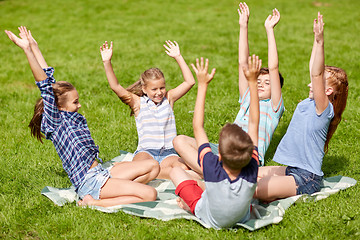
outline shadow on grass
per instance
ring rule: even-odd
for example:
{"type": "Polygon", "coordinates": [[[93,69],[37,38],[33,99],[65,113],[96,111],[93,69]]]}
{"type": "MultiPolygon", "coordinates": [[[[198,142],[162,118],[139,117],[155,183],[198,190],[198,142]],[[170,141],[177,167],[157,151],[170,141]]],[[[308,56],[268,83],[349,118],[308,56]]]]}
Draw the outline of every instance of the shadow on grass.
{"type": "Polygon", "coordinates": [[[349,164],[349,159],[346,157],[342,155],[338,156],[326,156],[326,154],[323,160],[322,170],[323,170],[325,176],[329,176],[338,175],[339,173],[340,172],[346,169],[346,168],[349,164]]]}

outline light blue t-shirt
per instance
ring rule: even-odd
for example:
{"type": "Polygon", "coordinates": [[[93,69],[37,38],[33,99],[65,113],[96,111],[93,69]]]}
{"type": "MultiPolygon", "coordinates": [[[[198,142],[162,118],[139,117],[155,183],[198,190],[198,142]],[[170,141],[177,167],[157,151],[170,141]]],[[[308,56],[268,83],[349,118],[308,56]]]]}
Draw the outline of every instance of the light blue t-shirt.
{"type": "Polygon", "coordinates": [[[279,144],[274,156],[273,160],[281,164],[304,169],[319,176],[324,176],[321,168],[324,155],[324,147],[328,131],[329,125],[334,115],[333,105],[329,102],[327,108],[319,116],[316,112],[315,101],[308,98],[298,104],[296,108],[286,133],[279,144]]]}
{"type": "MultiPolygon", "coordinates": [[[[258,146],[260,166],[264,166],[264,160],[265,154],[270,144],[273,134],[277,127],[280,119],[284,111],[284,104],[282,96],[277,106],[273,106],[271,99],[259,100],[260,113],[258,142],[258,146]]],[[[248,88],[244,94],[239,100],[241,106],[234,123],[241,127],[245,132],[248,132],[249,111],[250,101],[250,92],[248,88]]]]}
{"type": "Polygon", "coordinates": [[[249,211],[251,202],[256,186],[258,171],[258,154],[257,149],[255,146],[251,160],[245,167],[243,167],[239,175],[235,180],[231,180],[222,166],[222,162],[219,160],[218,156],[212,153],[208,142],[199,147],[199,151],[198,162],[203,171],[206,189],[201,196],[195,207],[195,216],[196,216],[207,224],[217,229],[231,227],[239,222],[242,223],[248,220],[250,216],[249,211]]]}

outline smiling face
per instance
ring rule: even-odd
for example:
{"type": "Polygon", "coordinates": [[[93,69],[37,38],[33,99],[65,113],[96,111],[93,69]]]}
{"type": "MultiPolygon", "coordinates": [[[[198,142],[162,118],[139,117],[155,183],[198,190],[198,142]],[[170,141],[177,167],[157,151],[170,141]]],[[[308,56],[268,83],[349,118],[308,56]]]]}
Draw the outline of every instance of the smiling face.
{"type": "Polygon", "coordinates": [[[263,100],[271,98],[271,94],[270,79],[269,74],[262,74],[258,76],[258,82],[257,80],[258,86],[258,90],[259,100],[263,100]]]}
{"type": "Polygon", "coordinates": [[[64,94],[65,99],[67,99],[64,102],[63,107],[59,108],[59,110],[71,112],[78,112],[78,111],[81,106],[81,105],[79,102],[79,97],[78,93],[75,88],[74,90],[69,91],[64,94]]]}
{"type": "Polygon", "coordinates": [[[166,92],[165,79],[163,78],[159,79],[158,79],[146,81],[146,83],[142,88],[143,92],[156,104],[160,103],[165,96],[166,92]]]}

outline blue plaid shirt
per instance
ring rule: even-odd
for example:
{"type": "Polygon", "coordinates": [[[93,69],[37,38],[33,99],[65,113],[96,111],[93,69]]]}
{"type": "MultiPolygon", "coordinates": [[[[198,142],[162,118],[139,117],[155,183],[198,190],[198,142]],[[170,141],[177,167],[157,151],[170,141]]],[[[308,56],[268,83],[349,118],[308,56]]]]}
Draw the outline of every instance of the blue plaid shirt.
{"type": "Polygon", "coordinates": [[[83,181],[87,172],[92,164],[98,156],[99,151],[92,138],[85,117],[76,112],[60,111],[56,105],[52,86],[55,82],[53,75],[54,69],[50,67],[44,70],[44,71],[48,77],[46,80],[36,83],[41,92],[44,104],[44,112],[42,115],[41,132],[45,134],[46,139],[50,139],[53,143],[60,158],[64,169],[68,175],[71,182],[77,190],[83,181]]]}

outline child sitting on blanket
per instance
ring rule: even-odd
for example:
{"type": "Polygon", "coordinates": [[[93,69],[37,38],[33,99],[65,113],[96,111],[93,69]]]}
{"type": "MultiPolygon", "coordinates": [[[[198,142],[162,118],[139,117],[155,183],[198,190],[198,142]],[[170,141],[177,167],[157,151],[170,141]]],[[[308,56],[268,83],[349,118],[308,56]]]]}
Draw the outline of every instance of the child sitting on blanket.
{"type": "Polygon", "coordinates": [[[182,56],[177,42],[166,41],[165,49],[167,54],[176,60],[182,72],[185,81],[177,87],[166,92],[164,74],[157,68],[151,68],[142,73],[139,80],[126,89],[119,84],[112,67],[111,61],[113,50],[113,42],[109,47],[107,41],[103,44],[100,50],[106,74],[110,87],[125,104],[129,105],[135,118],[138,135],[138,146],[135,152],[133,161],[144,160],[151,160],[155,159],[160,165],[160,172],[158,178],[169,178],[169,172],[173,166],[181,166],[185,169],[189,169],[184,163],[180,162],[177,154],[173,147],[172,141],[176,134],[175,117],[173,111],[173,106],[175,102],[188,92],[195,83],[194,77],[182,56]]]}
{"type": "Polygon", "coordinates": [[[207,136],[204,129],[204,114],[205,98],[208,85],[214,76],[215,69],[208,75],[208,58],[205,65],[202,57],[200,64],[198,58],[196,61],[196,68],[192,65],[197,76],[199,83],[193,121],[193,126],[196,143],[199,147],[198,152],[198,163],[202,171],[206,186],[204,191],[192,177],[183,169],[179,167],[173,168],[170,175],[172,180],[176,187],[175,193],[180,196],[178,203],[180,207],[190,211],[207,224],[215,228],[225,228],[230,227],[239,222],[242,223],[248,220],[250,216],[250,204],[255,190],[258,170],[258,153],[257,149],[258,137],[259,111],[259,101],[257,91],[257,78],[260,72],[261,62],[255,54],[249,60],[248,68],[243,68],[244,73],[249,82],[250,94],[250,105],[249,128],[248,134],[235,124],[226,124],[221,131],[219,139],[219,156],[212,153],[207,136]]]}
{"type": "MultiPolygon", "coordinates": [[[[271,139],[274,132],[284,111],[284,103],[282,98],[281,89],[284,80],[279,71],[279,66],[277,50],[274,32],[274,28],[280,20],[280,12],[275,8],[267,18],[264,25],[266,30],[268,41],[268,68],[261,68],[258,78],[258,91],[260,102],[260,113],[258,145],[260,167],[264,165],[265,154],[270,144],[271,139]]],[[[248,127],[249,109],[250,100],[248,83],[242,71],[242,67],[247,65],[248,55],[249,57],[248,33],[249,9],[246,3],[240,3],[238,8],[240,29],[239,38],[239,77],[240,109],[234,122],[247,132],[248,127]]],[[[201,171],[196,162],[197,146],[194,138],[182,135],[178,135],[173,141],[175,149],[181,157],[184,162],[193,170],[199,174],[201,171]]],[[[210,144],[214,153],[218,153],[218,146],[215,144],[210,144]]]]}
{"type": "Polygon", "coordinates": [[[94,205],[106,207],[123,204],[148,201],[155,201],[157,193],[154,188],[144,184],[155,178],[159,172],[159,168],[156,161],[144,161],[120,163],[116,165],[109,171],[103,168],[98,162],[102,162],[98,155],[99,151],[92,138],[85,117],[77,112],[81,106],[78,93],[73,85],[64,81],[55,82],[53,75],[54,69],[48,66],[36,42],[28,30],[23,26],[19,27],[20,33],[20,38],[10,31],[4,30],[9,38],[18,46],[24,50],[38,87],[41,93],[41,97],[36,104],[33,117],[29,125],[32,135],[42,142],[43,137],[52,141],[62,162],[63,167],[80,198],[79,205],[94,205]]]}
{"type": "Polygon", "coordinates": [[[347,76],[344,70],[338,67],[324,66],[324,29],[323,16],[318,12],[318,17],[313,22],[314,42],[309,65],[311,81],[308,85],[310,89],[308,98],[299,103],[296,108],[286,133],[279,144],[274,156],[273,160],[279,163],[288,166],[268,166],[260,168],[258,184],[254,197],[262,200],[269,201],[301,194],[311,194],[319,191],[322,183],[323,173],[321,169],[324,156],[331,138],[341,120],[341,117],[346,105],[348,92],[348,83],[347,76]]]}

